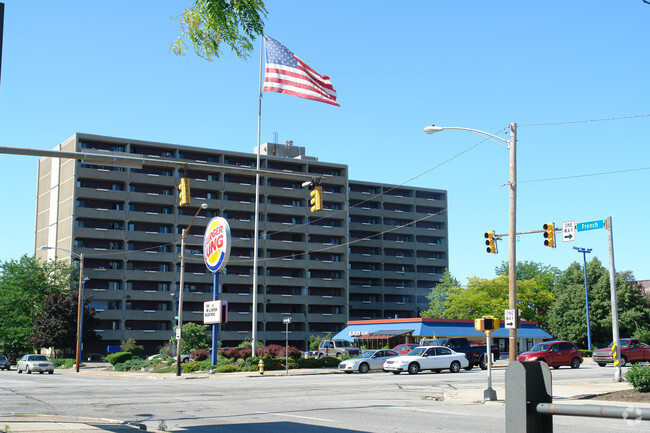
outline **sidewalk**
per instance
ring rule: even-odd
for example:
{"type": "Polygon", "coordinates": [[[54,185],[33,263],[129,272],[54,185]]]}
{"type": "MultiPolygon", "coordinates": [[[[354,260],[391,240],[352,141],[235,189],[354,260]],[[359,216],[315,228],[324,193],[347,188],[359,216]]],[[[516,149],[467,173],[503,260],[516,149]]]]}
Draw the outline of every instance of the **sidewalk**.
{"type": "MultiPolygon", "coordinates": [[[[35,415],[20,414],[18,415],[4,415],[0,416],[0,431],[5,431],[15,433],[46,433],[68,431],[73,431],[76,433],[97,433],[101,432],[122,433],[133,433],[137,431],[146,431],[146,426],[137,424],[130,424],[118,421],[101,419],[94,419],[57,416],[35,415]]],[[[151,432],[156,432],[156,430],[147,430],[151,432]]]]}

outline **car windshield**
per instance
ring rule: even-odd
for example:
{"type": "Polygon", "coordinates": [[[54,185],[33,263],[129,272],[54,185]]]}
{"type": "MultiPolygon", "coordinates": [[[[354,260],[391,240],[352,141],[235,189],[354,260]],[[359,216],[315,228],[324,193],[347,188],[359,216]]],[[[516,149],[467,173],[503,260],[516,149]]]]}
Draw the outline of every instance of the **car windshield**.
{"type": "Polygon", "coordinates": [[[420,356],[428,349],[423,347],[422,347],[418,347],[414,349],[407,353],[407,356],[420,356]]]}
{"type": "MultiPolygon", "coordinates": [[[[628,347],[630,340],[628,339],[621,339],[619,340],[620,344],[620,347],[628,347]]],[[[614,344],[614,342],[611,342],[607,347],[611,349],[614,344]]]]}
{"type": "Polygon", "coordinates": [[[47,361],[47,360],[46,356],[42,355],[33,355],[28,358],[28,360],[33,361],[47,361]]]}
{"type": "Polygon", "coordinates": [[[5,361],[7,359],[4,355],[0,355],[0,361],[5,361]]]}
{"type": "Polygon", "coordinates": [[[548,350],[549,346],[549,344],[540,343],[535,345],[529,350],[532,352],[544,352],[548,350]]]}
{"type": "Polygon", "coordinates": [[[377,351],[371,350],[373,351],[365,351],[361,353],[358,357],[359,358],[369,358],[377,351]]]}

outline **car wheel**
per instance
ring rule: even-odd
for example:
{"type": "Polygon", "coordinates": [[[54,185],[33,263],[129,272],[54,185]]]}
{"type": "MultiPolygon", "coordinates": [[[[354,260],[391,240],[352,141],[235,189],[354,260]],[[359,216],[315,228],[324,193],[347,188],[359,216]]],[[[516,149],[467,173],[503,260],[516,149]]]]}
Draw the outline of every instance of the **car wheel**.
{"type": "Polygon", "coordinates": [[[17,365],[17,373],[20,373],[18,374],[22,373],[22,371],[17,365]]]}
{"type": "Polygon", "coordinates": [[[460,363],[457,361],[455,361],[451,363],[450,367],[450,371],[453,373],[457,373],[460,371],[461,367],[460,363]]]}
{"type": "Polygon", "coordinates": [[[571,368],[580,368],[580,359],[579,359],[576,357],[571,360],[571,368]]]}
{"type": "Polygon", "coordinates": [[[597,364],[601,367],[605,367],[606,365],[606,363],[599,363],[597,364]]]}
{"type": "Polygon", "coordinates": [[[187,363],[190,361],[188,360],[190,359],[186,358],[182,360],[182,363],[187,363]]]}
{"type": "Polygon", "coordinates": [[[392,371],[393,374],[398,375],[402,372],[399,371],[392,371]]]}
{"type": "Polygon", "coordinates": [[[408,367],[408,373],[411,374],[417,374],[420,370],[418,363],[414,362],[412,362],[408,367]]]}
{"type": "Polygon", "coordinates": [[[42,371],[40,371],[39,374],[44,374],[44,372],[42,371]]]}
{"type": "Polygon", "coordinates": [[[479,365],[481,370],[487,370],[486,356],[481,356],[480,360],[479,361],[479,365]]]}
{"type": "Polygon", "coordinates": [[[341,353],[337,353],[336,356],[337,359],[339,359],[343,356],[342,355],[341,353]]]}
{"type": "Polygon", "coordinates": [[[466,367],[465,368],[466,371],[468,371],[472,370],[473,366],[473,364],[472,363],[468,363],[470,364],[466,367]]]}
{"type": "Polygon", "coordinates": [[[351,371],[345,371],[346,374],[350,374],[353,372],[351,371]]]}
{"type": "Polygon", "coordinates": [[[26,367],[26,370],[25,370],[27,374],[31,374],[31,371],[29,367],[26,367]]]}
{"type": "Polygon", "coordinates": [[[318,355],[318,359],[322,359],[324,356],[322,353],[318,355]]]}
{"type": "Polygon", "coordinates": [[[627,364],[627,360],[625,356],[621,357],[620,365],[621,367],[625,367],[627,364]]]}
{"type": "Polygon", "coordinates": [[[359,372],[362,373],[368,373],[369,369],[369,365],[366,363],[362,363],[359,367],[359,372]]]}
{"type": "Polygon", "coordinates": [[[53,371],[48,371],[48,374],[53,374],[53,371]]]}

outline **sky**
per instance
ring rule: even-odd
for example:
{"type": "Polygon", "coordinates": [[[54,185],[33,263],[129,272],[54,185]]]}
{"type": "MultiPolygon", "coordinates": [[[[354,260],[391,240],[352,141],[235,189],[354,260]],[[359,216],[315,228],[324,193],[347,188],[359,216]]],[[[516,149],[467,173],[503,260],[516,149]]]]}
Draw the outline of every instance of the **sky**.
{"type": "MultiPolygon", "coordinates": [[[[509,150],[466,131],[449,130],[427,136],[422,129],[430,124],[477,129],[508,139],[508,124],[517,122],[517,231],[541,230],[544,223],[583,222],[612,218],[615,270],[632,271],[637,280],[650,279],[649,243],[650,129],[650,58],[647,43],[650,27],[650,6],[640,0],[548,2],[415,0],[408,2],[377,0],[310,2],[302,0],[266,0],[265,32],[295,53],[318,72],[329,76],[338,94],[339,107],[272,92],[262,95],[261,142],[290,140],[321,161],[348,164],[350,179],[446,190],[448,194],[449,270],[464,286],[470,277],[495,278],[495,269],[508,259],[507,237],[498,242],[499,254],[485,253],[484,231],[508,232],[509,198],[509,150]]],[[[260,64],[259,39],[246,62],[224,48],[222,57],[209,62],[195,55],[190,46],[186,56],[174,56],[168,48],[180,32],[176,18],[191,1],[156,0],[95,2],[83,0],[6,0],[0,88],[0,146],[51,149],[77,132],[253,153],[256,144],[260,64]]],[[[37,157],[0,154],[0,180],[3,186],[0,220],[0,263],[34,253],[37,157]]],[[[578,231],[575,242],[558,242],[557,248],[544,248],[542,233],[522,234],[517,243],[517,261],[531,261],[564,269],[584,257],[571,247],[593,248],[588,260],[596,257],[609,268],[607,230],[578,231]]]]}

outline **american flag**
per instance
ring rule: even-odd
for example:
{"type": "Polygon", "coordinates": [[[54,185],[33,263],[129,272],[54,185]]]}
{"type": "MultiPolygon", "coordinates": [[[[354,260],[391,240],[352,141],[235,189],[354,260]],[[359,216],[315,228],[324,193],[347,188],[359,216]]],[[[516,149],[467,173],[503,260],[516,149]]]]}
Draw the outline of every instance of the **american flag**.
{"type": "Polygon", "coordinates": [[[328,76],[322,75],[315,71],[284,46],[269,36],[264,35],[265,41],[266,66],[263,91],[269,91],[287,94],[330,104],[340,106],[336,101],[337,94],[332,85],[328,76]]]}

